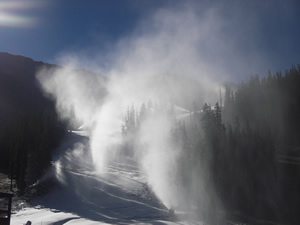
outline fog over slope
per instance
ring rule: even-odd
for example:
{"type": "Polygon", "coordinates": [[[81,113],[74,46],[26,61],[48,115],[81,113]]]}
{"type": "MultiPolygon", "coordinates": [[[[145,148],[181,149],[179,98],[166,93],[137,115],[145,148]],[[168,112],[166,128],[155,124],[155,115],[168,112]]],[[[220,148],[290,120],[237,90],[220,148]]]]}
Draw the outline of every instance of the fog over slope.
{"type": "MultiPolygon", "coordinates": [[[[114,151],[121,142],[120,135],[114,135],[121,132],[121,126],[128,107],[133,106],[138,109],[145,102],[151,101],[157,103],[174,104],[191,110],[194,102],[200,110],[204,102],[218,102],[222,67],[213,67],[209,61],[209,51],[203,51],[210,47],[213,52],[224,42],[219,42],[218,35],[220,31],[220,19],[217,15],[217,11],[209,10],[203,14],[199,15],[188,6],[180,9],[161,9],[150,18],[142,22],[133,34],[119,41],[114,47],[108,57],[110,61],[109,67],[104,68],[98,67],[97,57],[93,60],[86,60],[86,55],[72,53],[61,56],[61,64],[65,67],[53,70],[44,69],[40,70],[37,76],[45,92],[55,99],[57,110],[63,119],[70,116],[70,108],[74,109],[74,114],[76,118],[90,134],[90,148],[95,168],[99,174],[103,173],[108,162],[115,156],[114,151]],[[102,76],[73,71],[73,68],[86,67],[102,72],[108,79],[104,84],[102,76]],[[195,83],[188,79],[196,79],[195,83]]],[[[138,155],[137,160],[141,170],[146,173],[150,186],[161,201],[169,208],[181,208],[190,207],[199,200],[199,194],[203,196],[203,200],[208,193],[203,187],[193,187],[197,184],[201,183],[202,175],[191,172],[191,178],[186,184],[186,188],[179,188],[177,184],[179,177],[178,170],[182,155],[181,150],[170,136],[173,124],[166,111],[162,111],[141,122],[137,136],[141,144],[148,147],[144,149],[137,149],[138,155]]]]}

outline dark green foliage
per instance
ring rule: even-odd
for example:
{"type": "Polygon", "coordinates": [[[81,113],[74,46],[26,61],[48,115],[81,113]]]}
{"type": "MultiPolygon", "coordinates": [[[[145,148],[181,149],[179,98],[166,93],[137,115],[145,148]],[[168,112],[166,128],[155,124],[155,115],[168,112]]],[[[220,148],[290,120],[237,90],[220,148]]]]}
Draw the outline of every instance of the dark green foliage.
{"type": "MultiPolygon", "coordinates": [[[[215,183],[223,203],[229,212],[239,211],[244,216],[292,224],[296,224],[299,220],[300,204],[299,192],[300,188],[300,164],[297,160],[300,154],[298,149],[300,145],[300,69],[293,67],[283,75],[279,72],[273,75],[269,72],[267,77],[260,80],[258,76],[252,77],[249,82],[240,84],[235,94],[228,86],[225,90],[224,121],[227,127],[226,141],[222,148],[222,159],[218,163],[221,172],[219,176],[224,178],[223,182],[215,183]]],[[[219,181],[218,175],[214,175],[215,179],[219,181]]],[[[215,156],[213,160],[219,160],[215,156]]]]}
{"type": "Polygon", "coordinates": [[[1,148],[7,150],[8,154],[6,155],[6,159],[8,168],[3,168],[8,170],[11,177],[16,180],[19,191],[22,193],[29,187],[38,181],[44,174],[51,164],[51,156],[52,150],[58,146],[64,134],[64,127],[58,120],[56,114],[53,110],[49,110],[45,109],[33,114],[29,114],[19,118],[7,125],[7,128],[3,131],[1,136],[2,140],[1,144],[1,148]]]}
{"type": "MultiPolygon", "coordinates": [[[[227,219],[243,221],[256,225],[260,221],[267,221],[275,223],[292,224],[298,224],[300,211],[300,150],[300,67],[293,66],[284,76],[280,73],[273,75],[269,72],[266,78],[261,79],[257,76],[252,77],[249,82],[242,83],[232,90],[229,85],[225,87],[224,105],[222,108],[217,102],[214,107],[204,103],[201,113],[195,106],[188,119],[175,121],[171,134],[174,144],[183,151],[177,165],[178,181],[177,185],[185,190],[186,194],[194,191],[188,183],[196,184],[199,192],[199,196],[194,196],[191,201],[197,200],[198,206],[201,210],[199,215],[207,221],[216,215],[218,210],[223,210],[227,219]],[[199,180],[195,182],[195,174],[199,175],[199,180]],[[204,192],[209,196],[203,196],[204,192]]],[[[145,118],[158,110],[162,110],[167,107],[161,104],[150,110],[143,103],[138,113],[133,107],[127,112],[123,128],[123,134],[132,138],[129,143],[133,141],[140,124],[145,118]]],[[[174,116],[174,105],[170,109],[170,116],[174,116]]]]}
{"type": "MultiPolygon", "coordinates": [[[[17,56],[6,53],[0,53],[0,148],[0,170],[10,175],[17,183],[19,190],[24,193],[27,188],[38,180],[49,166],[51,159],[51,151],[55,148],[62,137],[64,129],[62,125],[58,123],[56,114],[54,108],[54,102],[44,96],[36,78],[37,71],[42,68],[58,68],[58,66],[32,61],[34,60],[21,56],[17,56]]],[[[72,107],[69,113],[74,114],[72,107]]]]}
{"type": "Polygon", "coordinates": [[[258,76],[252,77],[249,82],[240,84],[234,96],[229,93],[233,92],[227,86],[225,93],[224,120],[226,124],[232,124],[235,118],[239,117],[241,125],[245,126],[248,122],[250,127],[254,130],[266,133],[270,133],[274,141],[279,144],[299,145],[300,141],[300,121],[299,117],[300,111],[300,70],[294,66],[289,70],[287,70],[284,77],[279,71],[273,75],[269,72],[267,77],[260,80],[258,76]]]}

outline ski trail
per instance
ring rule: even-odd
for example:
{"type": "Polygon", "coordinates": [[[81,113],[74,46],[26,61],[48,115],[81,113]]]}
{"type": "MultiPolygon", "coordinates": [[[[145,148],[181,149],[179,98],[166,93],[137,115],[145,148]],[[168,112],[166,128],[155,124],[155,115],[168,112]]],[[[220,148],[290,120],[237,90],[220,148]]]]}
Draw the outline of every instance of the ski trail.
{"type": "Polygon", "coordinates": [[[69,145],[64,145],[65,150],[58,150],[55,159],[60,160],[60,175],[63,180],[62,183],[57,180],[56,188],[47,194],[32,201],[32,207],[27,208],[12,215],[12,220],[11,224],[23,224],[29,220],[34,224],[76,224],[170,224],[192,224],[187,221],[175,221],[169,218],[169,212],[166,207],[162,204],[148,186],[146,179],[132,159],[126,157],[119,160],[110,162],[102,174],[98,174],[94,171],[92,166],[86,161],[90,159],[86,147],[82,147],[80,152],[71,149],[75,146],[80,146],[86,143],[86,137],[76,135],[73,133],[69,136],[75,140],[68,140],[69,145]]]}

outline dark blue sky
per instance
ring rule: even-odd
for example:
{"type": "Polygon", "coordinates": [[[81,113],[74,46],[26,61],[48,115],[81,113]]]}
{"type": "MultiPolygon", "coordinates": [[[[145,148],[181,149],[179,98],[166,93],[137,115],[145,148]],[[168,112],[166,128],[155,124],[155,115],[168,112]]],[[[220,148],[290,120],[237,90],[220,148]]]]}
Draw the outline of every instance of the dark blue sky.
{"type": "Polygon", "coordinates": [[[198,16],[200,24],[209,17],[207,12],[216,9],[217,18],[212,26],[217,25],[219,29],[212,34],[219,36],[214,44],[210,37],[206,37],[210,43],[201,52],[207,51],[207,57],[211,66],[215,62],[219,67],[223,65],[232,74],[231,79],[238,80],[244,79],[253,74],[257,73],[262,76],[266,75],[268,68],[273,72],[290,68],[291,64],[300,64],[300,7],[298,1],[285,0],[279,1],[175,1],[125,0],[70,0],[34,1],[30,0],[18,1],[0,0],[0,51],[27,56],[35,60],[53,63],[57,62],[57,57],[67,52],[82,52],[106,56],[113,45],[116,51],[116,43],[137,33],[137,30],[142,28],[143,32],[147,33],[147,27],[142,27],[143,21],[151,21],[151,16],[161,9],[180,11],[183,6],[189,5],[198,16]],[[9,21],[4,15],[11,15],[19,18],[13,22],[9,21]],[[234,46],[234,51],[221,50],[229,46],[234,46]],[[243,58],[243,62],[234,64],[229,60],[236,61],[243,58]],[[235,64],[241,64],[242,69],[235,64]]]}
{"type": "MultiPolygon", "coordinates": [[[[31,57],[36,60],[52,60],[61,52],[84,47],[94,44],[101,45],[101,41],[115,41],[127,33],[133,30],[138,20],[145,14],[155,9],[157,6],[148,1],[145,6],[141,5],[138,1],[118,1],[114,0],[104,1],[99,1],[93,0],[87,1],[81,0],[77,1],[67,0],[55,0],[51,1],[40,1],[45,3],[37,6],[33,0],[33,6],[29,9],[10,10],[15,14],[25,15],[37,20],[37,24],[32,26],[0,26],[0,39],[1,45],[0,50],[9,52],[15,54],[19,54],[31,57]]],[[[24,2],[30,2],[25,0],[24,2]]]]}

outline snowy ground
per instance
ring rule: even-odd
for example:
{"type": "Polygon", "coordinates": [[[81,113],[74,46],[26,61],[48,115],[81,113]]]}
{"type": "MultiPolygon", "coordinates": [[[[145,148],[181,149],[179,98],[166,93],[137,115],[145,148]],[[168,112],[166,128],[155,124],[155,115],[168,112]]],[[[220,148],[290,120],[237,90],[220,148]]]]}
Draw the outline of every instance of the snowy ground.
{"type": "Polygon", "coordinates": [[[58,157],[62,158],[54,165],[57,177],[62,183],[50,193],[33,201],[31,207],[27,207],[14,213],[11,220],[11,225],[24,224],[29,220],[34,224],[53,224],[57,225],[62,224],[153,224],[202,224],[202,223],[189,220],[180,220],[175,216],[171,216],[169,212],[166,208],[155,196],[151,191],[144,176],[140,172],[132,158],[126,156],[113,160],[102,174],[96,174],[88,160],[89,155],[83,145],[76,144],[79,140],[84,143],[84,137],[74,136],[58,152],[58,157]],[[77,150],[66,150],[69,145],[77,146],[77,150]]]}

